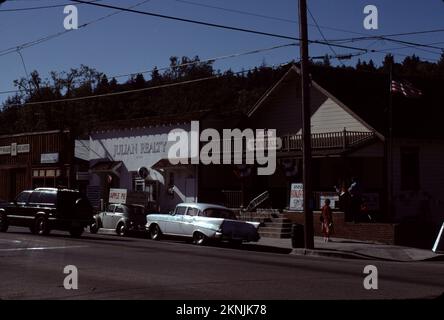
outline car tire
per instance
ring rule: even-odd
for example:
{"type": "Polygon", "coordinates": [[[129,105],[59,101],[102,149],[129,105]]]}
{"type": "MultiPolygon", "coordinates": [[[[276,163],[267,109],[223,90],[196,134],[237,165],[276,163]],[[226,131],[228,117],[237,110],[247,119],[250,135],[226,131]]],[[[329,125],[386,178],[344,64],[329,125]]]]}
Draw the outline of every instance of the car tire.
{"type": "Polygon", "coordinates": [[[82,227],[74,227],[70,229],[69,232],[71,236],[71,237],[76,238],[80,238],[84,231],[84,228],[82,227]]]}
{"type": "Polygon", "coordinates": [[[89,226],[89,232],[92,234],[97,234],[100,228],[100,224],[98,220],[95,220],[95,222],[89,226]]]}
{"type": "Polygon", "coordinates": [[[116,229],[116,233],[120,236],[124,236],[127,235],[127,229],[124,223],[120,222],[122,223],[119,223],[116,229]]]}
{"type": "Polygon", "coordinates": [[[198,245],[203,245],[207,243],[207,238],[203,233],[195,231],[193,235],[193,244],[198,245]]]}
{"type": "Polygon", "coordinates": [[[6,214],[3,212],[1,213],[0,214],[0,232],[7,232],[8,228],[9,228],[9,224],[8,223],[6,214]]]}
{"type": "Polygon", "coordinates": [[[36,234],[41,235],[48,235],[50,232],[49,226],[48,219],[44,217],[38,217],[35,222],[35,230],[36,234]]]}
{"type": "Polygon", "coordinates": [[[162,233],[159,226],[156,224],[151,226],[150,227],[149,232],[151,240],[155,240],[157,241],[161,239],[162,235],[162,233]]]}

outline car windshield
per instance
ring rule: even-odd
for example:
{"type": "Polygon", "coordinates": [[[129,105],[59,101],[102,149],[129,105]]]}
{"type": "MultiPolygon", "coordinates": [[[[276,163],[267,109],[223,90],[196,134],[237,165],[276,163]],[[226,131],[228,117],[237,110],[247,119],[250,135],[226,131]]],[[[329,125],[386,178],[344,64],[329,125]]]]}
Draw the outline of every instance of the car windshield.
{"type": "Polygon", "coordinates": [[[227,209],[214,208],[210,208],[205,210],[204,209],[203,216],[214,218],[219,218],[235,220],[237,219],[233,211],[231,211],[227,209]]]}

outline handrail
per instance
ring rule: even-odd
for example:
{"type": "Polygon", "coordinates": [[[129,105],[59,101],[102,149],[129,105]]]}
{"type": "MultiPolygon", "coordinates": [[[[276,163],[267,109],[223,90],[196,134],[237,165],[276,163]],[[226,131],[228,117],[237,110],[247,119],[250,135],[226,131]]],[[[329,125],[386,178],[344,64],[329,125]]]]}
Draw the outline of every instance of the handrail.
{"type": "MultiPolygon", "coordinates": [[[[317,133],[311,134],[311,144],[313,149],[328,149],[339,148],[346,149],[367,141],[372,139],[376,136],[374,132],[370,132],[348,131],[344,130],[340,132],[317,133]]],[[[282,152],[298,150],[302,149],[302,134],[288,134],[280,137],[282,141],[282,146],[280,150],[282,152]]]]}

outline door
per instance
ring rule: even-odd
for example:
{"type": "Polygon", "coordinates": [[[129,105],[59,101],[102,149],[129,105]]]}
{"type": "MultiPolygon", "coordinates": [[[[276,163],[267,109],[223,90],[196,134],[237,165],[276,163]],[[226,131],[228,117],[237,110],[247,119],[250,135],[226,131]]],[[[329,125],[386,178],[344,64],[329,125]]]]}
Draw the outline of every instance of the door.
{"type": "Polygon", "coordinates": [[[117,228],[117,225],[119,222],[123,217],[125,213],[125,207],[121,205],[117,205],[115,209],[114,213],[112,217],[112,221],[113,227],[111,228],[117,228]]]}
{"type": "Polygon", "coordinates": [[[27,215],[26,206],[28,202],[30,196],[32,192],[30,191],[25,191],[23,192],[22,192],[16,197],[14,207],[13,205],[10,209],[10,219],[12,220],[13,224],[26,225],[24,224],[32,223],[27,215]]]}
{"type": "Polygon", "coordinates": [[[110,204],[105,212],[103,212],[102,219],[103,228],[108,229],[112,229],[113,227],[113,220],[114,212],[116,205],[112,204],[110,204]]]}
{"type": "Polygon", "coordinates": [[[187,207],[181,206],[177,206],[175,210],[174,215],[173,215],[169,217],[169,221],[165,224],[165,229],[166,229],[165,233],[179,235],[182,233],[181,226],[182,222],[183,224],[183,219],[187,209],[187,207]]]}
{"type": "Polygon", "coordinates": [[[195,229],[196,218],[197,220],[198,218],[199,209],[195,208],[189,207],[186,213],[183,217],[183,222],[181,225],[181,235],[188,236],[192,236],[195,229]]]}

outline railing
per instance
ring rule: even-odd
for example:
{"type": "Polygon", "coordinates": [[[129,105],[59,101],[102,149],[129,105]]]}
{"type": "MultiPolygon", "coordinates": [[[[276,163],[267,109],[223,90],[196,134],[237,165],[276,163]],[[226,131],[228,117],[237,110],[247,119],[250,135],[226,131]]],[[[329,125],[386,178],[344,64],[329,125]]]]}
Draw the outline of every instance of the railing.
{"type": "Polygon", "coordinates": [[[268,191],[266,191],[264,192],[252,200],[248,205],[246,209],[246,211],[250,211],[254,210],[261,204],[268,199],[269,199],[269,195],[270,196],[268,191]]]}
{"type": "Polygon", "coordinates": [[[242,204],[242,191],[234,190],[221,190],[224,195],[224,205],[229,208],[240,208],[242,204]]]}
{"type": "MultiPolygon", "coordinates": [[[[312,149],[335,149],[339,148],[346,149],[360,144],[373,139],[375,135],[374,132],[360,132],[343,130],[342,132],[317,133],[311,134],[311,141],[312,149]]],[[[280,137],[282,141],[282,146],[279,151],[286,152],[298,150],[302,149],[302,134],[291,134],[289,135],[285,135],[280,137]]]]}

